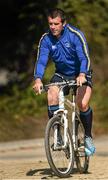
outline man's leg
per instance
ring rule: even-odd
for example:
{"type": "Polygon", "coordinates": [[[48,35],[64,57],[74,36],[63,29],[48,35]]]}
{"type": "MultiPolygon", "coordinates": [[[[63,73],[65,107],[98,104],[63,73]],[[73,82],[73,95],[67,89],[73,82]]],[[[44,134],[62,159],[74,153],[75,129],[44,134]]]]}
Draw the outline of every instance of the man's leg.
{"type": "Polygon", "coordinates": [[[58,95],[59,91],[58,87],[54,86],[52,87],[50,87],[48,91],[48,113],[49,119],[53,117],[54,112],[59,109],[58,100],[58,95]]]}
{"type": "Polygon", "coordinates": [[[81,86],[83,87],[79,87],[77,91],[77,95],[76,98],[78,106],[80,110],[80,117],[83,124],[85,130],[85,134],[86,136],[90,136],[91,138],[92,134],[91,136],[92,124],[92,110],[89,106],[89,99],[90,101],[92,91],[90,87],[88,86],[81,86]]]}
{"type": "Polygon", "coordinates": [[[81,86],[83,87],[79,87],[77,93],[77,103],[79,107],[80,111],[80,117],[85,130],[85,145],[86,143],[88,148],[89,148],[88,146],[93,146],[91,147],[90,148],[90,149],[92,153],[93,154],[95,150],[94,145],[92,143],[92,132],[91,134],[92,128],[92,120],[93,116],[92,114],[92,110],[89,105],[89,101],[91,96],[92,91],[91,87],[87,86],[81,86]],[[90,141],[89,145],[88,145],[88,141],[90,141]]]}
{"type": "Polygon", "coordinates": [[[93,118],[92,114],[92,110],[90,106],[86,112],[84,112],[80,111],[80,118],[84,127],[85,131],[85,136],[88,137],[92,137],[92,132],[91,134],[92,128],[92,118],[93,120],[92,116],[93,118]]]}
{"type": "MultiPolygon", "coordinates": [[[[59,104],[58,97],[59,91],[58,87],[54,86],[56,87],[50,87],[50,89],[48,91],[48,114],[50,120],[53,116],[55,111],[59,109],[59,104]]],[[[57,132],[57,146],[61,146],[63,142],[62,143],[62,138],[60,130],[60,126],[58,125],[56,126],[58,131],[57,132]]]]}
{"type": "Polygon", "coordinates": [[[53,116],[55,111],[59,109],[59,105],[48,105],[48,116],[50,120],[53,116]]]}

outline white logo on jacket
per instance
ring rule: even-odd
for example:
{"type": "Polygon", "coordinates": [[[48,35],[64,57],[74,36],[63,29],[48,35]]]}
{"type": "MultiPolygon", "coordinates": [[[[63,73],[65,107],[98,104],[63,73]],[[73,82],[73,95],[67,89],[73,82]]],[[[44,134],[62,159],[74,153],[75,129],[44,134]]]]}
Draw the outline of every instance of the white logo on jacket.
{"type": "Polygon", "coordinates": [[[71,47],[70,43],[66,42],[65,45],[68,49],[69,48],[71,47]]]}
{"type": "Polygon", "coordinates": [[[55,50],[57,48],[56,45],[52,45],[52,50],[55,50]]]}

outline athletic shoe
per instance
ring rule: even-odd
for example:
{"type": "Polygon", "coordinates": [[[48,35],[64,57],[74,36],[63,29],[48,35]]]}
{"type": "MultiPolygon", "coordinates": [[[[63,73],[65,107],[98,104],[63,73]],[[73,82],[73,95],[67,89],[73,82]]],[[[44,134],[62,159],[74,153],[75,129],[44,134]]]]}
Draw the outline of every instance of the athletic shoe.
{"type": "Polygon", "coordinates": [[[85,137],[85,152],[87,156],[90,156],[94,154],[95,152],[95,147],[93,143],[93,141],[91,137],[85,137]]]}

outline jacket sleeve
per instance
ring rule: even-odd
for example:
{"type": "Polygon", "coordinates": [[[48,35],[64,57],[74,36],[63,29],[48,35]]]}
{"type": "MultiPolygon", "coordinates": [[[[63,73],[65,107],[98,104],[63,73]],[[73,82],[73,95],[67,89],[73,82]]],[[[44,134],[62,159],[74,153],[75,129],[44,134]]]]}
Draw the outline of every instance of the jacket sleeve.
{"type": "Polygon", "coordinates": [[[75,41],[76,52],[78,57],[81,64],[80,65],[80,73],[85,73],[85,75],[88,71],[90,67],[90,60],[88,51],[88,47],[86,41],[86,40],[83,33],[81,32],[77,32],[77,35],[75,35],[75,39],[74,43],[75,41]]]}
{"type": "Polygon", "coordinates": [[[38,78],[42,79],[44,74],[45,69],[47,65],[49,54],[49,50],[47,41],[43,36],[40,40],[38,47],[37,58],[35,65],[34,73],[34,77],[35,79],[38,78]]]}

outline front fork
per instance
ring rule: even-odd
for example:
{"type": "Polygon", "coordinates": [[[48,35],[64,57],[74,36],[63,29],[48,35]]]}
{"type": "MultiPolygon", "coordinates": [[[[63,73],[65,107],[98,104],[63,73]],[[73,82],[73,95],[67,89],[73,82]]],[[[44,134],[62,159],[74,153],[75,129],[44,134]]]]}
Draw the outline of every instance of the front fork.
{"type": "Polygon", "coordinates": [[[72,102],[73,111],[72,112],[72,137],[74,150],[76,150],[76,138],[75,127],[76,129],[75,125],[75,121],[76,111],[75,102],[72,102]]]}
{"type": "Polygon", "coordinates": [[[56,111],[55,111],[54,115],[55,113],[55,115],[61,113],[61,123],[63,123],[64,127],[63,138],[62,136],[63,140],[63,146],[62,144],[59,148],[57,145],[57,141],[58,131],[57,125],[54,126],[54,149],[56,150],[60,148],[61,149],[65,149],[67,147],[68,141],[68,122],[67,115],[68,111],[63,109],[64,110],[60,109],[56,111]]]}

